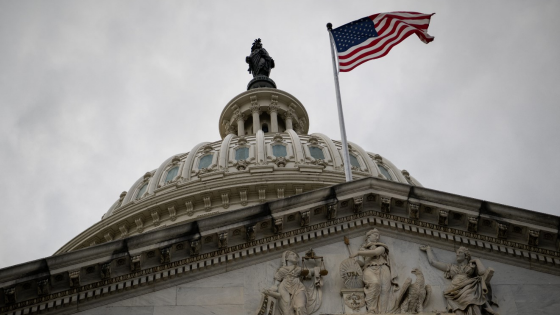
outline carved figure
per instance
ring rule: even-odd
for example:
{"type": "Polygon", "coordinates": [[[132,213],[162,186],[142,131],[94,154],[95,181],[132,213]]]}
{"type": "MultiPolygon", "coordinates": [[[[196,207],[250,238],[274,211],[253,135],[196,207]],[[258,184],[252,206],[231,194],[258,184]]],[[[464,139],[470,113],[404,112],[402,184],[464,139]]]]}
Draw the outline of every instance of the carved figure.
{"type": "Polygon", "coordinates": [[[261,75],[269,77],[271,69],[275,67],[274,60],[270,57],[268,53],[262,46],[261,39],[259,38],[254,41],[251,48],[251,55],[246,57],[246,61],[249,65],[248,73],[252,73],[253,77],[261,75]]]}
{"type": "Polygon", "coordinates": [[[297,253],[288,250],[283,253],[282,260],[282,265],[277,271],[274,277],[276,282],[273,287],[264,291],[265,295],[271,296],[277,299],[278,310],[280,315],[306,315],[311,314],[317,310],[320,306],[322,301],[322,287],[323,283],[319,267],[317,266],[311,270],[303,269],[298,265],[299,257],[297,253]],[[313,283],[310,287],[306,287],[301,280],[309,278],[309,276],[313,279],[313,283]]]}
{"type": "Polygon", "coordinates": [[[444,290],[444,296],[447,301],[447,308],[449,312],[453,312],[458,315],[469,314],[467,315],[490,314],[498,314],[490,305],[491,301],[490,282],[494,272],[493,268],[485,268],[479,259],[472,259],[468,249],[464,247],[460,247],[456,253],[457,264],[449,264],[437,261],[430,246],[421,246],[420,249],[426,252],[430,264],[434,267],[444,272],[447,279],[451,279],[451,285],[444,290]]]}
{"type": "Polygon", "coordinates": [[[410,283],[412,282],[411,278],[407,278],[407,279],[403,285],[401,292],[402,295],[400,299],[398,299],[402,301],[401,308],[401,313],[412,313],[414,314],[423,312],[423,308],[429,300],[431,293],[431,286],[425,284],[425,280],[422,272],[419,269],[415,268],[410,272],[416,275],[416,279],[414,283],[410,283]]]}
{"type": "Polygon", "coordinates": [[[398,306],[396,292],[400,289],[396,281],[397,275],[393,274],[393,270],[389,256],[389,249],[387,245],[379,242],[380,233],[376,228],[366,233],[366,239],[357,253],[350,255],[350,259],[359,256],[364,257],[364,261],[357,261],[363,270],[363,274],[362,278],[364,285],[365,299],[368,312],[376,314],[383,313],[392,313],[398,306]]]}

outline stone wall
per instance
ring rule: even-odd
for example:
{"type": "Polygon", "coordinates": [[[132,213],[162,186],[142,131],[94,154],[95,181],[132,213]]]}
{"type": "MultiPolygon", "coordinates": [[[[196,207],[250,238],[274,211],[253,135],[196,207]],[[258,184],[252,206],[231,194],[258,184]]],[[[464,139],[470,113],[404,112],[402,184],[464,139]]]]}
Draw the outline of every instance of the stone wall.
{"type": "MultiPolygon", "coordinates": [[[[85,315],[109,315],[113,314],[158,315],[181,314],[196,315],[201,314],[254,315],[258,313],[262,299],[262,291],[274,285],[274,274],[281,265],[282,251],[278,250],[276,259],[230,271],[199,280],[113,303],[105,306],[83,311],[78,314],[85,315]]],[[[484,257],[472,257],[480,258],[484,265],[494,269],[495,273],[491,281],[494,297],[499,306],[496,310],[502,315],[541,314],[557,314],[560,307],[560,277],[485,259],[484,257]]],[[[442,272],[430,266],[425,253],[419,250],[419,244],[382,235],[380,241],[388,245],[393,264],[399,276],[398,283],[402,284],[407,277],[415,278],[410,272],[415,267],[423,272],[427,284],[432,286],[433,294],[424,312],[445,311],[445,301],[442,292],[450,282],[442,272]]],[[[313,314],[344,314],[344,306],[340,292],[343,287],[343,282],[339,272],[339,264],[349,256],[341,237],[340,242],[325,246],[314,248],[315,253],[325,257],[326,269],[330,272],[324,278],[323,301],[320,309],[313,314]]],[[[455,261],[455,252],[433,248],[434,253],[439,261],[450,263],[455,261]]],[[[350,239],[350,248],[354,253],[363,242],[364,237],[350,239]]],[[[306,252],[299,252],[300,258],[306,252]]],[[[304,283],[309,286],[310,281],[304,283]]]]}

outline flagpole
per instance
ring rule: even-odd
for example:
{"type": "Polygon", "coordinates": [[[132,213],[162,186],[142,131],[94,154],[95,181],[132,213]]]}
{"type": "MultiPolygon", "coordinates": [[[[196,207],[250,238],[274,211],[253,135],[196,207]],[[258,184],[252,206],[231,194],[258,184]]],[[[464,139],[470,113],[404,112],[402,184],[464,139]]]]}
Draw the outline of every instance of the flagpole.
{"type": "Polygon", "coordinates": [[[346,182],[352,181],[352,176],[350,164],[349,154],[347,141],[345,127],[343,112],[341,103],[341,99],[339,86],[338,73],[336,65],[335,55],[334,50],[334,40],[332,34],[332,24],[328,22],[327,27],[329,34],[330,40],[331,52],[333,67],[333,72],[336,92],[339,121],[342,143],[344,166],[346,182]]]}

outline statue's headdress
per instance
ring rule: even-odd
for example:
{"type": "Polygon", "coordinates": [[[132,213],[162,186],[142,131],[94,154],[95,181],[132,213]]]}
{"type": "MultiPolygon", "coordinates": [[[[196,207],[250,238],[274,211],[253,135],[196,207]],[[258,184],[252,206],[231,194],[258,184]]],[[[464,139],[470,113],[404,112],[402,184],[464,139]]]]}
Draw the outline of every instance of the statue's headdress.
{"type": "Polygon", "coordinates": [[[462,246],[457,249],[457,252],[462,251],[465,255],[465,259],[468,261],[470,261],[472,257],[468,248],[462,246]]]}
{"type": "Polygon", "coordinates": [[[366,233],[366,238],[370,236],[372,234],[377,234],[379,237],[380,233],[379,230],[378,230],[375,228],[371,230],[366,233]]]}
{"type": "Polygon", "coordinates": [[[283,266],[287,266],[288,265],[287,262],[287,256],[292,253],[296,255],[298,258],[299,261],[299,255],[296,253],[290,250],[288,250],[284,252],[282,258],[284,259],[282,260],[283,266]]]}
{"type": "Polygon", "coordinates": [[[256,39],[255,39],[252,45],[251,50],[252,51],[254,50],[257,45],[257,44],[262,45],[261,40],[260,38],[256,39]]]}

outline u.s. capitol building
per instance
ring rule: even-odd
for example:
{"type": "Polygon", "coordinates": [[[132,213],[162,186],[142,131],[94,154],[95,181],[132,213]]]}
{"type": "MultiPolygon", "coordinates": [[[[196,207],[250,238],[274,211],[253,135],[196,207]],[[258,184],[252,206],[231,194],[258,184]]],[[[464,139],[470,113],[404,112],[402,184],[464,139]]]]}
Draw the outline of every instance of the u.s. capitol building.
{"type": "Polygon", "coordinates": [[[71,240],[51,256],[0,270],[0,314],[195,314],[262,315],[439,313],[444,314],[560,314],[560,244],[558,238],[559,217],[424,188],[412,175],[396,166],[379,152],[367,152],[364,144],[349,143],[350,163],[354,180],[345,183],[342,143],[321,133],[308,134],[310,119],[303,104],[294,96],[277,88],[269,74],[275,63],[257,40],[247,61],[254,77],[245,90],[225,105],[217,121],[222,140],[200,143],[185,153],[169,157],[157,168],[142,175],[110,208],[98,222],[71,240]]]}

